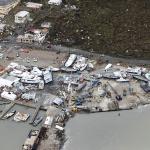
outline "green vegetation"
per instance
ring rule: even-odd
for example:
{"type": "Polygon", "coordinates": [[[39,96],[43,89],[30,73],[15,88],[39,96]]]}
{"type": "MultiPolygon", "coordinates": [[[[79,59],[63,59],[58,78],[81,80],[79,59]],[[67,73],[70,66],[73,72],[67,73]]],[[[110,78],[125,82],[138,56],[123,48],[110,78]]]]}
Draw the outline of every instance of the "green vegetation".
{"type": "MultiPolygon", "coordinates": [[[[60,7],[52,7],[47,5],[42,11],[45,12],[43,17],[37,17],[37,22],[41,22],[45,20],[53,22],[53,29],[50,33],[50,39],[52,42],[64,44],[77,47],[87,50],[92,51],[96,51],[102,53],[109,54],[117,56],[129,57],[150,58],[150,0],[63,0],[63,5],[60,7]],[[75,5],[78,10],[68,10],[64,9],[64,5],[75,5]]],[[[37,2],[41,2],[40,0],[37,2]]]]}

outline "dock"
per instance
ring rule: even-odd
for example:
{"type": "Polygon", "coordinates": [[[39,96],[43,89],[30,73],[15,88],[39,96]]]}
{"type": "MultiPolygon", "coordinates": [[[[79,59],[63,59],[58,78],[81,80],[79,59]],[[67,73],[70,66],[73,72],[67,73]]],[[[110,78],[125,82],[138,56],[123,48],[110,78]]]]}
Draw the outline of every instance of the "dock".
{"type": "Polygon", "coordinates": [[[3,104],[8,104],[8,107],[4,110],[3,110],[1,115],[0,116],[0,120],[4,115],[8,114],[6,113],[10,111],[8,110],[12,110],[10,109],[15,105],[19,105],[24,107],[28,107],[34,109],[35,109],[35,111],[32,118],[30,122],[31,125],[35,119],[37,115],[40,110],[46,111],[48,109],[45,109],[45,108],[40,105],[42,104],[36,105],[38,106],[31,104],[27,103],[23,103],[19,101],[12,101],[14,102],[10,101],[6,101],[8,102],[4,102],[3,104]]]}
{"type": "Polygon", "coordinates": [[[5,115],[6,115],[7,112],[12,109],[12,107],[16,104],[13,102],[11,102],[8,107],[8,108],[5,109],[2,113],[0,117],[0,119],[5,115]]]}
{"type": "Polygon", "coordinates": [[[34,113],[31,119],[30,123],[31,125],[34,121],[40,109],[41,105],[40,103],[36,108],[34,113]]]}

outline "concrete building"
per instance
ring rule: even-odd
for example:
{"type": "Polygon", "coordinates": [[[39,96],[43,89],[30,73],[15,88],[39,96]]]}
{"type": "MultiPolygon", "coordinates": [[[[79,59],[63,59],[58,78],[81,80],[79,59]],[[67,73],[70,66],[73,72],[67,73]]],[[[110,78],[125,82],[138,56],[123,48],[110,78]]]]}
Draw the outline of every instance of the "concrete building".
{"type": "Polygon", "coordinates": [[[15,23],[24,23],[30,19],[30,13],[26,11],[22,11],[18,12],[15,16],[15,23]]]}
{"type": "Polygon", "coordinates": [[[62,0],[49,0],[48,3],[48,4],[53,5],[60,5],[62,2],[62,0]]]}
{"type": "Polygon", "coordinates": [[[22,43],[26,43],[30,44],[34,43],[34,36],[31,34],[27,34],[23,35],[19,35],[17,38],[17,42],[22,43]]]}
{"type": "Polygon", "coordinates": [[[23,35],[19,35],[16,40],[17,42],[22,43],[27,43],[31,44],[35,42],[38,43],[43,43],[48,32],[49,31],[45,29],[41,30],[39,29],[35,29],[31,32],[30,30],[30,33],[27,33],[23,35]]]}
{"type": "Polygon", "coordinates": [[[17,6],[20,1],[21,0],[0,0],[0,17],[2,17],[2,18],[9,13],[9,11],[15,7],[16,6],[17,6]]]}
{"type": "Polygon", "coordinates": [[[26,5],[26,7],[34,9],[40,9],[43,5],[43,4],[31,2],[27,2],[26,5]]]}

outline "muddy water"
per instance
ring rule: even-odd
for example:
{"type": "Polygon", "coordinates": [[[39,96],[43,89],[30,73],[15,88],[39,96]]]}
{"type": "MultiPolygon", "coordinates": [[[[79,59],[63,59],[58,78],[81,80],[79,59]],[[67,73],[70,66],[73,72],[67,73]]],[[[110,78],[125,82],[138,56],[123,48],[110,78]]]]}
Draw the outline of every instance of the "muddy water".
{"type": "MultiPolygon", "coordinates": [[[[33,126],[29,125],[30,117],[28,121],[24,123],[25,122],[20,122],[18,123],[14,121],[12,121],[13,118],[8,119],[10,120],[0,120],[0,150],[22,150],[22,145],[24,142],[28,134],[31,129],[34,129],[33,126]]],[[[16,106],[12,109],[15,110],[32,114],[34,110],[19,106],[16,106]]],[[[40,115],[44,116],[44,112],[40,112],[40,115]]],[[[36,127],[37,128],[41,127],[40,126],[36,127]]]]}
{"type": "Polygon", "coordinates": [[[129,111],[124,111],[120,112],[120,117],[117,112],[100,113],[87,115],[87,114],[78,115],[74,118],[69,121],[66,127],[66,132],[68,139],[63,149],[64,150],[143,150],[149,150],[150,146],[150,141],[149,143],[150,135],[150,106],[146,107],[129,111]]]}

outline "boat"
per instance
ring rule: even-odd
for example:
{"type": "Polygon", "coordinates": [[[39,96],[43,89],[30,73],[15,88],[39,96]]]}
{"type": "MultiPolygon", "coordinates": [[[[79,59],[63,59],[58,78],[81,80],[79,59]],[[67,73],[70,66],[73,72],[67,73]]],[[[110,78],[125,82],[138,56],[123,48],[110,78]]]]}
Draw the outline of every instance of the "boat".
{"type": "Polygon", "coordinates": [[[115,79],[113,80],[118,79],[121,77],[119,77],[114,75],[114,74],[109,73],[107,74],[103,74],[102,77],[104,78],[111,79],[115,79]]]}
{"type": "Polygon", "coordinates": [[[8,113],[2,117],[2,121],[3,120],[7,119],[13,116],[16,112],[16,110],[11,111],[10,113],[8,113]]]}
{"type": "Polygon", "coordinates": [[[140,67],[136,67],[134,68],[128,67],[126,72],[132,75],[141,75],[141,68],[140,67]]]}
{"type": "Polygon", "coordinates": [[[42,123],[43,118],[44,117],[40,116],[36,118],[33,123],[33,126],[37,126],[41,121],[42,123]]]}
{"type": "Polygon", "coordinates": [[[81,56],[78,56],[76,62],[73,66],[73,69],[82,71],[86,69],[85,68],[87,67],[86,61],[86,58],[81,56]]]}
{"type": "Polygon", "coordinates": [[[71,54],[68,59],[65,63],[65,67],[69,67],[73,64],[77,57],[77,55],[75,54],[71,54]]]}
{"type": "Polygon", "coordinates": [[[23,121],[27,121],[27,119],[31,116],[29,114],[21,112],[17,112],[17,113],[14,117],[14,121],[18,122],[23,121]]]}
{"type": "Polygon", "coordinates": [[[39,140],[39,130],[31,130],[29,133],[27,138],[25,142],[22,146],[22,150],[35,150],[37,147],[39,140]]]}
{"type": "Polygon", "coordinates": [[[21,81],[22,83],[31,84],[38,84],[41,80],[41,78],[39,77],[35,77],[33,78],[22,78],[21,81]]]}
{"type": "Polygon", "coordinates": [[[108,63],[110,64],[107,64],[104,70],[106,71],[112,67],[112,64],[108,63]]]}
{"type": "Polygon", "coordinates": [[[129,82],[129,79],[125,79],[121,77],[122,78],[115,80],[118,82],[129,82]]]}
{"type": "Polygon", "coordinates": [[[56,68],[52,66],[50,66],[46,68],[46,70],[54,72],[56,72],[60,70],[59,68],[56,68]]]}
{"type": "Polygon", "coordinates": [[[72,68],[67,68],[63,67],[59,69],[61,69],[61,71],[68,72],[73,72],[71,73],[76,72],[77,72],[77,70],[72,68]]]}
{"type": "Polygon", "coordinates": [[[150,93],[150,83],[149,82],[145,83],[147,82],[142,82],[141,81],[140,86],[146,93],[150,93]]]}
{"type": "Polygon", "coordinates": [[[134,78],[138,80],[145,81],[143,82],[148,82],[148,79],[142,76],[137,75],[133,75],[133,79],[134,78]]]}
{"type": "Polygon", "coordinates": [[[44,73],[43,74],[45,83],[48,83],[53,81],[52,72],[47,70],[42,72],[44,73]]]}
{"type": "Polygon", "coordinates": [[[150,72],[149,72],[145,74],[145,76],[149,81],[150,79],[150,72]]]}

